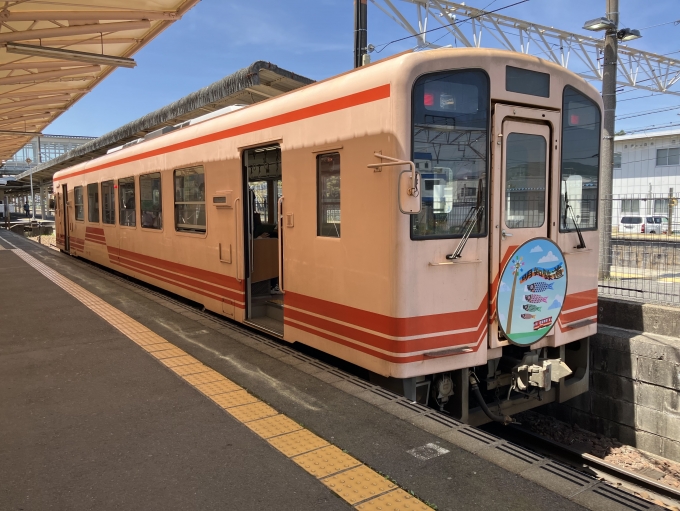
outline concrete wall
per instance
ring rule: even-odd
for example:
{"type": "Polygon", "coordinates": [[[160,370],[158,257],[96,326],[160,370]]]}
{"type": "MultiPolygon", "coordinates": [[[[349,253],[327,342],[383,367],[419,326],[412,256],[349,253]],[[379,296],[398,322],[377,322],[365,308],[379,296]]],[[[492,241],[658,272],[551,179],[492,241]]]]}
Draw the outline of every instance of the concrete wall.
{"type": "MultiPolygon", "coordinates": [[[[598,334],[591,339],[591,370],[590,391],[561,405],[550,405],[545,411],[565,421],[577,424],[585,429],[617,438],[622,442],[680,462],[680,338],[608,327],[600,323],[598,334]]],[[[618,323],[627,326],[639,326],[680,336],[680,309],[600,299],[601,321],[611,322],[623,314],[618,323]]]]}

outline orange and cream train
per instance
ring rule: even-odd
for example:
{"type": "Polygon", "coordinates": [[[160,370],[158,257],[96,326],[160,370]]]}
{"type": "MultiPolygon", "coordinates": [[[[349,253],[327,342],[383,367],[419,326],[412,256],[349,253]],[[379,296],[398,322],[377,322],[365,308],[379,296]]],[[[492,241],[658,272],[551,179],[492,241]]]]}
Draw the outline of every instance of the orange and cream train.
{"type": "Polygon", "coordinates": [[[398,390],[411,399],[432,405],[475,425],[541,404],[568,399],[588,389],[588,337],[597,331],[598,191],[601,97],[593,87],[566,69],[523,54],[481,49],[440,49],[402,54],[251,106],[228,108],[224,113],[58,172],[54,177],[57,200],[57,241],[60,249],[196,301],[210,310],[292,342],[300,342],[366,369],[374,381],[398,390]],[[534,254],[541,263],[528,268],[534,254]]]}

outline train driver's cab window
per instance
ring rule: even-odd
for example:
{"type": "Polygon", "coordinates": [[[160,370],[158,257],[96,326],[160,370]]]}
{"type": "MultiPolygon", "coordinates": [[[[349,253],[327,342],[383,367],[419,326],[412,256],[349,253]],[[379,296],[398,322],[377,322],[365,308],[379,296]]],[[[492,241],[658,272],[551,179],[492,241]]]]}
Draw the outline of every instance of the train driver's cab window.
{"type": "Polygon", "coordinates": [[[340,195],[341,191],[340,170],[340,156],[337,152],[328,154],[322,154],[317,156],[317,178],[318,198],[317,209],[318,213],[317,228],[317,235],[328,237],[340,237],[341,218],[340,195]]]}
{"type": "Polygon", "coordinates": [[[115,224],[115,196],[114,181],[112,180],[102,182],[101,186],[102,198],[102,220],[104,224],[115,224]]]}
{"type": "Polygon", "coordinates": [[[84,220],[84,208],[83,187],[79,186],[74,188],[74,197],[75,215],[75,219],[82,221],[84,220]]]}
{"type": "Polygon", "coordinates": [[[135,181],[134,177],[118,179],[119,199],[119,206],[120,216],[119,223],[121,226],[136,227],[136,214],[135,181]]]}
{"type": "Polygon", "coordinates": [[[560,199],[560,228],[562,232],[574,230],[576,222],[581,230],[595,230],[597,226],[598,194],[598,183],[600,159],[600,138],[601,116],[599,108],[596,103],[568,85],[564,90],[562,120],[562,147],[560,199]]]}
{"type": "Polygon", "coordinates": [[[205,190],[204,175],[204,169],[201,165],[189,168],[174,170],[175,227],[177,231],[198,232],[206,232],[206,226],[205,190]]]}
{"type": "Polygon", "coordinates": [[[88,222],[99,223],[99,187],[98,183],[87,184],[88,204],[88,222]]]}
{"type": "Polygon", "coordinates": [[[461,70],[434,73],[422,76],[416,81],[413,91],[413,160],[421,176],[421,212],[411,216],[411,239],[456,238],[469,234],[472,238],[486,235],[487,158],[489,114],[489,78],[482,70],[461,70]]]}
{"type": "Polygon", "coordinates": [[[161,177],[160,173],[154,173],[139,176],[140,192],[141,224],[142,228],[158,229],[162,229],[162,213],[161,190],[161,177]]]}

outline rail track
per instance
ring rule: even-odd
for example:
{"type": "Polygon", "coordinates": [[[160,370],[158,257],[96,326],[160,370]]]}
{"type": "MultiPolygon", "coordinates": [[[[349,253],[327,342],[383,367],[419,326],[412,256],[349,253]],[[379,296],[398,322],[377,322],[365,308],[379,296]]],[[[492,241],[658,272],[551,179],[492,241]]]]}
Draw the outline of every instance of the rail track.
{"type": "Polygon", "coordinates": [[[589,475],[626,488],[628,490],[640,495],[649,494],[648,500],[665,502],[666,507],[676,506],[680,508],[680,491],[640,474],[624,469],[588,453],[584,453],[559,443],[530,431],[520,425],[512,425],[505,427],[494,424],[490,424],[482,428],[486,431],[531,450],[569,465],[589,475]],[[673,504],[667,504],[668,499],[673,504]]]}

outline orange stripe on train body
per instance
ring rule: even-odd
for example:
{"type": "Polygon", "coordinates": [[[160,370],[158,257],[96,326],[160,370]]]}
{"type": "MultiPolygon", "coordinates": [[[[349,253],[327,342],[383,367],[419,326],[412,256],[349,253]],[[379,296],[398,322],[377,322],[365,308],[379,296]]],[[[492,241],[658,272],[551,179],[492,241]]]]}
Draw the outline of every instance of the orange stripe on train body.
{"type": "Polygon", "coordinates": [[[390,85],[386,84],[377,87],[324,102],[314,105],[260,120],[177,143],[98,165],[91,168],[72,172],[54,179],[55,183],[64,179],[86,174],[100,170],[181,150],[212,142],[303,120],[388,98],[390,97],[390,85]]]}
{"type": "Polygon", "coordinates": [[[477,328],[482,312],[486,313],[487,305],[487,296],[483,298],[482,302],[476,310],[464,311],[406,318],[400,318],[388,316],[292,292],[286,290],[286,306],[291,307],[363,328],[394,337],[408,337],[464,329],[477,328]]]}

